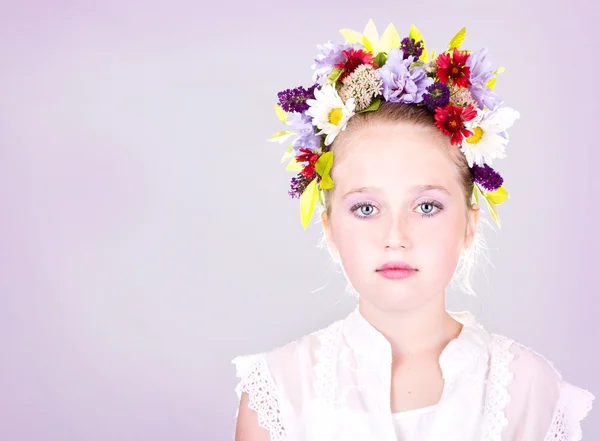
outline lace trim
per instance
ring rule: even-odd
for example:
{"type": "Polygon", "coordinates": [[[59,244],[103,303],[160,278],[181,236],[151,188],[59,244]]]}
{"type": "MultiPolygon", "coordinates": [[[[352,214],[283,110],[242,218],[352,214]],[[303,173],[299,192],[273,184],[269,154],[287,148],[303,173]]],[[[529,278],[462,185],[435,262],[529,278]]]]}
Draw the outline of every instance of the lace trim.
{"type": "Polygon", "coordinates": [[[317,337],[319,342],[319,346],[315,351],[316,362],[314,367],[315,377],[314,386],[318,397],[330,404],[335,403],[335,393],[337,386],[337,377],[336,373],[337,367],[337,362],[336,351],[342,326],[342,321],[338,321],[328,327],[317,332],[317,337]]]}
{"type": "Polygon", "coordinates": [[[591,409],[595,397],[589,392],[574,386],[564,381],[561,385],[561,393],[555,410],[550,428],[545,436],[544,441],[582,441],[581,421],[585,418],[591,409]]]}
{"type": "Polygon", "coordinates": [[[283,424],[278,402],[275,384],[269,373],[269,370],[265,356],[262,354],[252,356],[236,357],[233,361],[237,368],[237,377],[241,379],[236,388],[236,392],[239,399],[243,391],[247,393],[249,397],[248,407],[257,413],[259,426],[269,431],[271,441],[284,441],[286,433],[283,424]]]}
{"type": "Polygon", "coordinates": [[[513,374],[509,368],[510,362],[514,359],[514,355],[510,349],[513,343],[513,341],[505,337],[497,335],[493,335],[492,340],[492,348],[486,402],[485,406],[486,422],[487,429],[484,432],[485,436],[484,441],[501,441],[501,435],[504,428],[508,423],[505,413],[506,407],[511,399],[508,388],[513,378],[513,374]]]}

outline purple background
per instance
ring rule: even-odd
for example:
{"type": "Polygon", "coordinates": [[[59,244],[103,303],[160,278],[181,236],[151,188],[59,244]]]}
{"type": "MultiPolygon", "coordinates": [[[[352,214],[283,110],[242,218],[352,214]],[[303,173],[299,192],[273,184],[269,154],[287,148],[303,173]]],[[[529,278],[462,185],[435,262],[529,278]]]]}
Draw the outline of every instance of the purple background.
{"type": "MultiPolygon", "coordinates": [[[[486,227],[492,265],[483,266],[475,281],[477,299],[451,292],[450,309],[471,309],[489,330],[510,336],[550,358],[568,381],[600,395],[598,272],[598,134],[598,6],[592,2],[523,1],[483,2],[324,2],[311,0],[302,2],[61,2],[23,1],[4,4],[0,15],[0,201],[3,211],[0,223],[0,441],[232,440],[236,405],[233,355],[270,349],[340,318],[353,307],[341,273],[318,246],[318,224],[302,231],[297,203],[286,196],[290,175],[279,162],[284,147],[264,140],[280,127],[272,109],[278,90],[310,83],[317,42],[340,41],[339,28],[362,30],[371,17],[382,31],[391,20],[402,34],[414,23],[420,28],[430,49],[442,50],[458,28],[467,25],[466,49],[488,46],[495,65],[508,68],[498,79],[497,92],[522,115],[512,130],[507,159],[497,163],[512,197],[500,210],[504,228],[498,233],[486,227]]],[[[600,415],[595,408],[583,425],[585,440],[600,439],[600,415]]]]}

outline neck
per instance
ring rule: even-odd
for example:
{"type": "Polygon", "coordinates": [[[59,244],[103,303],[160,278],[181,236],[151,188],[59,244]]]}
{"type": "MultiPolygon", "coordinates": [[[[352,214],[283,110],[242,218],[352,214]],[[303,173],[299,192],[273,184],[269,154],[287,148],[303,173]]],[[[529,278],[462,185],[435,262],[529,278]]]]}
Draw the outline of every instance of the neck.
{"type": "Polygon", "coordinates": [[[389,341],[392,351],[392,358],[398,360],[413,355],[417,355],[429,352],[441,353],[445,346],[459,335],[462,329],[462,325],[449,315],[445,308],[445,300],[443,295],[435,298],[430,302],[415,309],[400,311],[391,311],[379,309],[361,297],[359,299],[359,310],[362,316],[389,341]]]}

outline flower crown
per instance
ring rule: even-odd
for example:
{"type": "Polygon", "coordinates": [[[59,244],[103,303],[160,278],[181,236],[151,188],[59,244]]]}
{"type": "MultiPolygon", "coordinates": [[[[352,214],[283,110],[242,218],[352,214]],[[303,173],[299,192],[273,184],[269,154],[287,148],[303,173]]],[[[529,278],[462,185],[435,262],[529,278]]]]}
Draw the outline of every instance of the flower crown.
{"type": "Polygon", "coordinates": [[[376,111],[383,101],[410,104],[428,109],[434,116],[435,124],[466,157],[474,182],[473,199],[478,203],[480,194],[486,202],[493,220],[501,227],[496,206],[509,199],[500,173],[490,167],[494,159],[506,158],[505,147],[508,142],[507,130],[520,115],[517,111],[500,105],[504,102],[493,92],[497,76],[503,69],[492,70],[486,47],[475,52],[459,49],[467,35],[464,27],[451,40],[446,51],[436,56],[433,50],[429,56],[421,34],[415,26],[411,26],[409,36],[401,40],[394,26],[390,23],[380,39],[373,20],[369,20],[363,34],[346,28],[339,31],[346,40],[342,45],[330,42],[318,46],[319,52],[312,67],[314,84],[307,89],[300,87],[279,92],[275,110],[278,117],[288,128],[272,135],[268,140],[282,143],[291,141],[281,161],[288,161],[287,170],[299,172],[291,181],[289,196],[300,199],[302,227],[307,228],[318,200],[323,205],[322,190],[334,188],[330,173],[333,162],[332,142],[339,133],[344,130],[350,118],[358,113],[376,111]]]}

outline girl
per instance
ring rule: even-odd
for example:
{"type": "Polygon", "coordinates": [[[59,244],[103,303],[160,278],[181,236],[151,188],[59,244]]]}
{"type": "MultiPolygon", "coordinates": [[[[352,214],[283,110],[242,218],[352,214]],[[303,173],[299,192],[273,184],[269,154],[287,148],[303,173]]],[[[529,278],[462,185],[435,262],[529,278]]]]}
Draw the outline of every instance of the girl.
{"type": "Polygon", "coordinates": [[[285,157],[291,159],[289,169],[300,171],[292,181],[290,196],[300,198],[303,225],[307,227],[318,199],[325,205],[320,218],[330,252],[341,265],[350,284],[358,294],[358,306],[347,318],[271,352],[236,358],[239,402],[236,441],[395,441],[574,441],[582,439],[580,423],[591,408],[594,395],[563,380],[552,364],[539,355],[509,339],[486,331],[469,312],[450,312],[445,309],[445,290],[453,278],[462,278],[469,293],[468,277],[479,242],[480,201],[484,201],[498,225],[496,206],[508,198],[501,176],[490,167],[493,160],[505,157],[506,132],[519,113],[503,106],[493,90],[496,74],[491,68],[484,48],[476,53],[459,50],[465,35],[464,27],[452,40],[447,51],[437,56],[428,53],[419,32],[413,27],[409,36],[401,41],[391,24],[380,39],[371,21],[363,34],[343,29],[347,44],[325,44],[315,62],[314,87],[281,91],[277,114],[292,130],[277,133],[272,139],[293,139],[285,157]]]}

